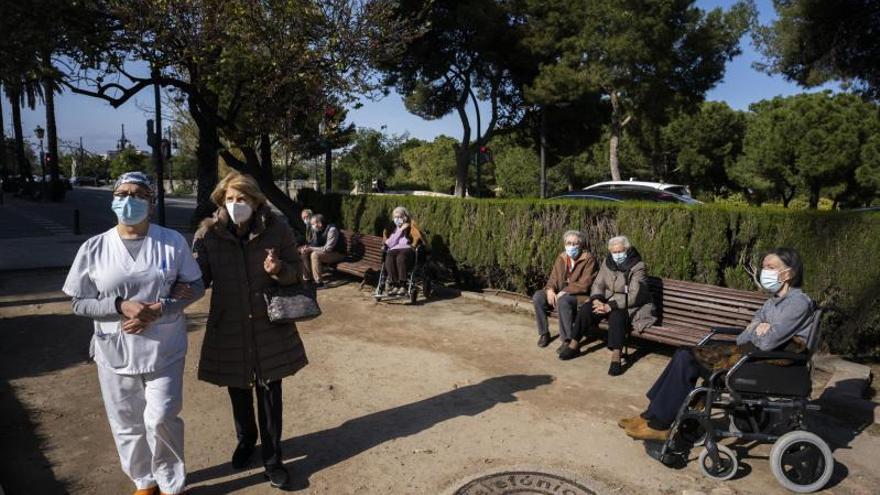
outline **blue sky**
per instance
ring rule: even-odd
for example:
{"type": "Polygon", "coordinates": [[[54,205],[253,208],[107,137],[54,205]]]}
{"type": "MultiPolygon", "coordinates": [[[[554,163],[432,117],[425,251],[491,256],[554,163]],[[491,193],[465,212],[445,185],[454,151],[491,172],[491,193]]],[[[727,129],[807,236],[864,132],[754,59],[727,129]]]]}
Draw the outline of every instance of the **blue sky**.
{"type": "MultiPolygon", "coordinates": [[[[74,143],[82,137],[86,149],[95,152],[103,152],[114,147],[120,133],[121,125],[125,124],[126,136],[139,148],[146,149],[146,129],[145,122],[152,107],[152,91],[145,91],[117,110],[103,101],[66,92],[56,98],[56,114],[59,136],[63,141],[74,143]]],[[[797,93],[804,90],[778,76],[769,76],[753,69],[751,64],[759,58],[747,35],[742,41],[742,54],[729,63],[723,80],[706,95],[708,100],[724,101],[736,109],[747,109],[750,103],[772,97],[797,93]]],[[[439,120],[427,121],[408,113],[404,107],[399,95],[393,94],[377,102],[364,101],[364,107],[349,112],[349,120],[360,127],[385,128],[386,132],[394,134],[408,133],[414,137],[430,140],[441,133],[457,137],[461,134],[460,123],[456,115],[451,115],[439,120]]],[[[45,113],[41,106],[34,111],[24,110],[23,115],[23,127],[26,136],[33,139],[33,129],[38,125],[45,127],[45,113]]],[[[767,23],[775,16],[771,0],[757,0],[760,22],[767,23]]],[[[720,0],[698,0],[697,4],[704,9],[729,6],[732,2],[720,0]]],[[[11,115],[8,101],[3,97],[2,106],[6,133],[11,135],[11,115]]],[[[824,88],[816,88],[809,91],[817,91],[824,88]]]]}

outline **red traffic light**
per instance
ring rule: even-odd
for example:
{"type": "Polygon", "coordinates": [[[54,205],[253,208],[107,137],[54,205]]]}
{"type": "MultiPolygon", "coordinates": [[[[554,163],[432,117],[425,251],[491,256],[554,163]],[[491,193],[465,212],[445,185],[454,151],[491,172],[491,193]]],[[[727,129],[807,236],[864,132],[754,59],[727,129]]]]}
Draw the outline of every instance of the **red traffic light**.
{"type": "Polygon", "coordinates": [[[489,151],[487,147],[485,146],[481,146],[479,150],[481,154],[482,153],[487,153],[489,151]]]}

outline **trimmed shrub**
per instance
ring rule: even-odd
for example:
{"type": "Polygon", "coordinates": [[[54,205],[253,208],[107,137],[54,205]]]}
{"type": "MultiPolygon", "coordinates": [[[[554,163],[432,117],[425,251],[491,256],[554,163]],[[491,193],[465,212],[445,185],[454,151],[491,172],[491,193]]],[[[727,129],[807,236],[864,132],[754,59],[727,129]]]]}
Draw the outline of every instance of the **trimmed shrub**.
{"type": "Polygon", "coordinates": [[[455,272],[459,282],[529,293],[541,285],[562,246],[561,236],[567,229],[580,229],[587,234],[590,250],[599,257],[605,254],[605,241],[614,234],[628,235],[644,258],[652,275],[743,289],[756,289],[747,268],[759,270],[760,256],[768,249],[779,246],[793,247],[801,252],[806,266],[804,289],[827,309],[822,334],[833,352],[880,358],[880,214],[850,213],[707,205],[698,207],[646,204],[610,204],[605,202],[512,199],[470,200],[405,196],[364,195],[360,196],[301,194],[304,205],[326,214],[337,226],[377,235],[390,220],[391,209],[400,204],[408,208],[427,233],[434,258],[455,272]]]}

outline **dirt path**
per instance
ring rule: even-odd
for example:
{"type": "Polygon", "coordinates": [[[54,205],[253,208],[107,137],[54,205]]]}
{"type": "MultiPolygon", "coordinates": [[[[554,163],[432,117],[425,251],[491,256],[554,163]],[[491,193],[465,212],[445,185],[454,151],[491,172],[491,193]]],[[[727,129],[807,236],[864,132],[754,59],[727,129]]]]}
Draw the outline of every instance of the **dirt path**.
{"type": "MultiPolygon", "coordinates": [[[[679,471],[668,469],[644,454],[643,444],[629,440],[615,424],[616,418],[637,412],[645,405],[643,394],[669,358],[663,353],[648,354],[623,376],[612,379],[606,375],[608,357],[604,348],[570,362],[560,362],[551,348],[537,349],[531,316],[460,297],[414,307],[375,303],[353,284],[323,291],[320,297],[325,315],[300,327],[312,364],[285,383],[285,458],[301,493],[352,494],[447,494],[474,476],[517,467],[555,473],[580,481],[601,493],[783,493],[769,473],[766,448],[753,449],[742,477],[721,485],[703,477],[694,463],[679,471]]],[[[120,470],[101,401],[94,366],[86,362],[90,323],[69,314],[69,304],[51,289],[60,285],[58,272],[0,283],[0,435],[0,479],[8,495],[71,493],[96,494],[129,493],[132,487],[120,470]]],[[[227,464],[235,443],[228,397],[223,389],[196,381],[195,372],[208,304],[207,297],[191,308],[190,352],[187,358],[184,413],[189,478],[193,494],[272,493],[256,463],[249,471],[234,472],[227,464]]],[[[836,440],[838,465],[830,493],[874,494],[880,483],[880,438],[871,433],[854,434],[852,425],[826,422],[825,428],[836,440]]]]}

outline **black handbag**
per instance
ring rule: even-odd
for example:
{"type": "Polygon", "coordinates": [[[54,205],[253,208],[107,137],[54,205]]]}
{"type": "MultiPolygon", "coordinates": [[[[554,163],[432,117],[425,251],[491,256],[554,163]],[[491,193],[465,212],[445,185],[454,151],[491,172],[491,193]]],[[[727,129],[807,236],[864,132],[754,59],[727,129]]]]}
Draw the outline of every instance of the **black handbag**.
{"type": "Polygon", "coordinates": [[[263,293],[267,308],[268,317],[271,322],[280,324],[307,321],[315,318],[321,315],[321,311],[316,299],[315,289],[309,284],[300,284],[286,286],[277,286],[266,288],[263,293]]]}

